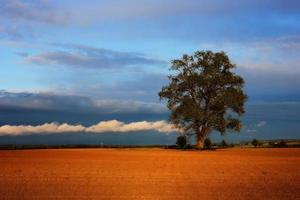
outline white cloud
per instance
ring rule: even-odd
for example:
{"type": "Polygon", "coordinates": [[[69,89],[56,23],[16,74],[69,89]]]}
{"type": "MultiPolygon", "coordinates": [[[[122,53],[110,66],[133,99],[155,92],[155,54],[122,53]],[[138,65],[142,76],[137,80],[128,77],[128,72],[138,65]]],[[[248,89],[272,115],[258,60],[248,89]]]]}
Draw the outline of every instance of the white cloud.
{"type": "Polygon", "coordinates": [[[290,35],[282,37],[270,37],[257,39],[246,41],[230,40],[218,43],[205,43],[201,45],[201,48],[207,49],[211,49],[217,51],[223,51],[227,52],[232,59],[234,63],[236,63],[238,67],[244,70],[248,70],[247,74],[253,71],[257,74],[271,73],[288,74],[300,74],[299,61],[300,36],[296,35],[290,35]]]}
{"type": "Polygon", "coordinates": [[[257,127],[261,127],[266,125],[266,122],[264,121],[262,121],[258,123],[257,126],[257,127]]]}
{"type": "Polygon", "coordinates": [[[152,122],[144,121],[126,123],[116,120],[111,120],[107,121],[103,121],[91,126],[87,127],[79,124],[77,125],[71,125],[66,123],[62,124],[54,123],[47,123],[40,125],[35,126],[29,125],[6,125],[0,126],[0,136],[18,136],[22,135],[43,134],[59,133],[82,132],[102,133],[109,132],[126,132],[149,131],[155,131],[163,133],[167,133],[179,131],[179,130],[175,128],[172,124],[170,124],[165,121],[156,121],[152,122]]]}
{"type": "Polygon", "coordinates": [[[104,132],[124,132],[141,131],[145,131],[154,130],[160,132],[172,132],[175,130],[173,126],[164,121],[160,121],[150,122],[144,121],[128,123],[128,124],[115,120],[112,120],[108,121],[104,121],[97,124],[89,127],[85,129],[88,132],[95,132],[99,133],[104,132]]]}
{"type": "Polygon", "coordinates": [[[28,134],[28,133],[32,134],[47,133],[54,133],[73,132],[77,132],[84,131],[85,127],[81,125],[71,125],[64,123],[65,124],[50,123],[46,123],[44,124],[35,126],[29,125],[8,125],[0,126],[0,136],[7,135],[15,135],[13,136],[28,134]]]}

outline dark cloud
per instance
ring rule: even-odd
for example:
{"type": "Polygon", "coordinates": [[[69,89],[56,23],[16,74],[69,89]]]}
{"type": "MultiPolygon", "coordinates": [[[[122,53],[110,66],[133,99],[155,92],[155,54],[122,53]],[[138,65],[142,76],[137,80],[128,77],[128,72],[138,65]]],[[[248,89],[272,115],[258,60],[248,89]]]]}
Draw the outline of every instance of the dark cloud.
{"type": "MultiPolygon", "coordinates": [[[[167,74],[159,73],[154,73],[141,71],[127,70],[123,70],[121,74],[119,70],[114,72],[100,71],[81,70],[70,79],[66,80],[62,84],[52,81],[53,77],[50,76],[48,81],[51,85],[51,91],[59,91],[66,94],[79,94],[85,96],[90,96],[102,99],[115,99],[125,101],[159,102],[159,98],[158,93],[164,84],[165,86],[168,82],[167,74]],[[106,76],[111,77],[107,80],[106,76]],[[77,77],[80,76],[80,79],[77,77]]],[[[46,76],[43,80],[44,82],[47,78],[46,76]]]]}
{"type": "Polygon", "coordinates": [[[16,108],[57,111],[63,111],[78,113],[92,113],[111,114],[115,113],[120,114],[132,114],[136,113],[143,114],[150,114],[165,113],[166,109],[163,105],[155,103],[150,103],[138,101],[126,101],[95,99],[83,96],[69,95],[59,95],[51,93],[32,93],[26,92],[18,93],[14,93],[1,90],[0,93],[0,106],[3,108],[7,107],[12,108],[16,108]]]}
{"type": "MultiPolygon", "coordinates": [[[[299,128],[300,119],[299,115],[300,103],[271,103],[248,103],[246,106],[246,112],[243,118],[243,127],[240,134],[228,133],[222,138],[218,132],[213,132],[210,137],[215,142],[225,139],[232,142],[250,141],[254,138],[261,139],[299,139],[300,127],[299,128]],[[250,134],[248,133],[255,130],[250,134]]],[[[63,133],[47,135],[42,135],[6,136],[1,136],[0,144],[97,144],[101,143],[108,144],[163,144],[175,144],[176,139],[176,135],[170,135],[174,139],[166,140],[161,137],[169,135],[155,133],[151,131],[144,132],[142,130],[135,133],[104,133],[100,134],[88,133],[63,133]]],[[[90,126],[99,122],[117,119],[108,115],[102,118],[93,114],[83,115],[79,115],[76,113],[68,113],[62,112],[58,113],[54,116],[51,112],[46,112],[38,113],[32,109],[27,112],[20,112],[21,109],[11,110],[5,110],[1,107],[0,118],[1,116],[0,126],[7,125],[30,125],[34,126],[55,121],[54,125],[68,123],[68,124],[90,126]],[[75,114],[78,117],[74,118],[75,114]]],[[[135,119],[132,118],[132,114],[126,114],[121,120],[119,116],[117,121],[121,121],[127,124],[136,121],[158,121],[167,119],[167,115],[158,115],[150,119],[141,114],[135,119]]]]}
{"type": "Polygon", "coordinates": [[[147,57],[145,54],[132,52],[125,52],[117,51],[101,48],[96,48],[88,46],[82,45],[56,45],[56,46],[65,48],[62,50],[42,53],[34,55],[29,55],[24,58],[25,61],[32,64],[52,66],[55,65],[74,67],[91,68],[107,69],[114,68],[121,68],[130,66],[149,65],[156,65],[163,64],[167,63],[159,59],[151,58],[147,57]]]}
{"type": "Polygon", "coordinates": [[[75,86],[77,92],[86,94],[87,96],[94,95],[108,99],[118,99],[129,100],[127,99],[133,100],[157,102],[159,98],[158,93],[162,87],[168,83],[168,79],[166,74],[157,74],[142,72],[134,73],[132,78],[129,80],[120,80],[114,83],[103,83],[99,85],[96,84],[92,85],[86,85],[83,87],[79,85],[75,86]]]}
{"type": "Polygon", "coordinates": [[[256,101],[270,101],[268,102],[277,101],[300,101],[300,87],[299,89],[300,82],[299,77],[299,73],[290,73],[276,72],[269,70],[247,69],[241,69],[240,72],[244,78],[246,83],[245,87],[249,97],[249,102],[256,101]]]}

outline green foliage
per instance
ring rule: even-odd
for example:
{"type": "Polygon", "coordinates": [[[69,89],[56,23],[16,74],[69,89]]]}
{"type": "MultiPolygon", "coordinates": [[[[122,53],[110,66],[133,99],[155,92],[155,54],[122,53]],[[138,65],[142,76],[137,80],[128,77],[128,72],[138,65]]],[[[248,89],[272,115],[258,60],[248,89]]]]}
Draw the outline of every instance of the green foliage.
{"type": "Polygon", "coordinates": [[[244,103],[247,98],[243,91],[244,79],[232,71],[236,66],[231,63],[227,55],[223,52],[214,53],[211,51],[196,51],[192,56],[185,55],[180,59],[173,60],[171,68],[175,73],[169,76],[170,83],[162,88],[159,94],[161,100],[167,100],[167,105],[171,112],[170,121],[178,127],[182,129],[189,134],[196,134],[202,136],[198,138],[204,138],[213,130],[217,130],[222,134],[228,130],[240,131],[241,125],[240,117],[244,112],[244,103]]]}
{"type": "Polygon", "coordinates": [[[208,138],[207,137],[204,141],[204,149],[211,149],[212,143],[210,139],[208,138]]]}
{"type": "Polygon", "coordinates": [[[256,147],[260,145],[260,143],[257,139],[253,139],[251,143],[254,147],[256,147]]]}
{"type": "Polygon", "coordinates": [[[186,148],[187,144],[187,140],[186,136],[180,135],[182,136],[177,137],[177,139],[176,143],[177,147],[182,149],[185,148],[186,148]]]}

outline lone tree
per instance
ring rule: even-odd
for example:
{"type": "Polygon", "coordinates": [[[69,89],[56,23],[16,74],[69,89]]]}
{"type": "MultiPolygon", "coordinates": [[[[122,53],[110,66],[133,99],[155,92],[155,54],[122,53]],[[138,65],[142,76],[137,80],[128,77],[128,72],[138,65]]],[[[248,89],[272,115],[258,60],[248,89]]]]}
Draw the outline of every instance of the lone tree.
{"type": "Polygon", "coordinates": [[[170,120],[176,127],[181,129],[187,134],[195,134],[197,142],[196,147],[203,148],[205,138],[214,130],[219,131],[222,135],[229,129],[239,132],[241,127],[240,117],[244,112],[244,104],[247,98],[243,90],[244,80],[232,71],[235,67],[224,52],[198,51],[191,56],[185,55],[180,59],[173,60],[171,68],[174,72],[172,75],[168,76],[170,83],[162,88],[159,94],[161,100],[167,100],[167,105],[171,112],[170,120]]]}

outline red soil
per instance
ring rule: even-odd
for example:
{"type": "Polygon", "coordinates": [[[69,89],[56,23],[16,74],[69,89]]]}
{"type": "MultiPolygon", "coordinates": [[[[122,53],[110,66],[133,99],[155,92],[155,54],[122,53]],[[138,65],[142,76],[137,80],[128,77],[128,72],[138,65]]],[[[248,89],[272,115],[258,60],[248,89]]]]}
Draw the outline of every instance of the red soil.
{"type": "Polygon", "coordinates": [[[51,199],[55,198],[66,199],[156,199],[240,199],[300,199],[300,148],[296,149],[232,149],[212,151],[186,151],[155,149],[77,149],[41,150],[0,151],[0,199],[51,199]]]}

